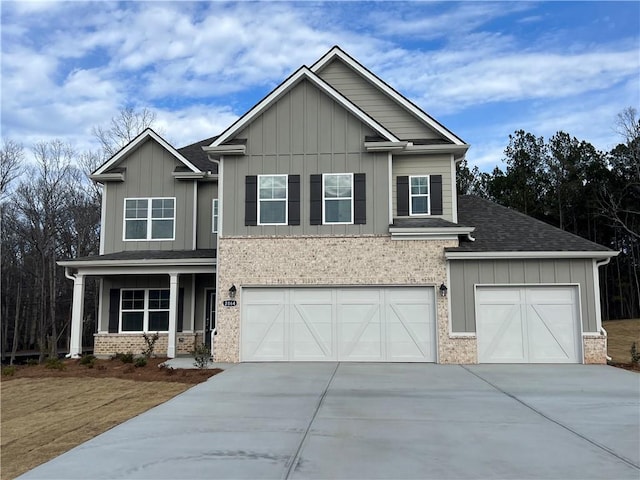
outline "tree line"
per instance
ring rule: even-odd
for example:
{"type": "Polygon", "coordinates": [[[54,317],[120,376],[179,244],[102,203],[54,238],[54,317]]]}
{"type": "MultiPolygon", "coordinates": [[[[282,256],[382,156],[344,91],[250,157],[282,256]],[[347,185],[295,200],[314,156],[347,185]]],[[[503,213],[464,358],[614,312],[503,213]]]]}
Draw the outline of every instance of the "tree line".
{"type": "MultiPolygon", "coordinates": [[[[0,152],[0,202],[1,270],[0,301],[2,358],[8,357],[12,364],[18,351],[38,352],[41,362],[47,356],[56,356],[69,345],[73,283],[65,277],[64,269],[56,264],[58,260],[99,254],[101,189],[86,176],[155,121],[155,115],[147,109],[139,111],[128,108],[121,111],[108,125],[92,128],[101,148],[94,152],[77,152],[70,145],[58,140],[37,143],[31,147],[29,160],[23,145],[12,139],[4,140],[0,152]]],[[[603,319],[640,317],[640,121],[634,108],[620,112],[616,124],[622,142],[609,152],[598,152],[592,145],[560,131],[547,140],[519,129],[510,136],[504,152],[504,170],[498,166],[491,173],[469,168],[466,160],[458,164],[458,193],[479,195],[621,252],[611,263],[601,269],[603,319]]],[[[92,345],[96,324],[98,303],[98,282],[88,277],[86,285],[83,345],[92,345]]]]}
{"type": "Polygon", "coordinates": [[[484,197],[582,237],[621,252],[601,269],[601,301],[604,319],[639,318],[640,314],[640,123],[636,109],[629,107],[617,115],[615,127],[621,142],[608,152],[599,151],[587,142],[560,131],[547,140],[520,129],[511,135],[503,157],[504,168],[497,167],[491,172],[482,172],[476,167],[470,170],[465,160],[458,165],[458,192],[484,197]]]}
{"type": "MultiPolygon", "coordinates": [[[[41,141],[33,145],[28,152],[22,144],[12,138],[3,140],[0,152],[0,210],[1,270],[0,301],[2,359],[7,357],[12,364],[18,351],[37,352],[41,361],[48,356],[56,356],[69,345],[73,284],[65,275],[64,269],[55,263],[59,260],[99,254],[100,232],[101,188],[89,180],[87,175],[155,121],[155,114],[146,109],[139,111],[125,107],[108,125],[91,129],[101,148],[95,151],[78,152],[62,140],[41,141]]],[[[96,323],[98,302],[98,282],[90,277],[86,280],[84,345],[92,345],[96,323]]]]}

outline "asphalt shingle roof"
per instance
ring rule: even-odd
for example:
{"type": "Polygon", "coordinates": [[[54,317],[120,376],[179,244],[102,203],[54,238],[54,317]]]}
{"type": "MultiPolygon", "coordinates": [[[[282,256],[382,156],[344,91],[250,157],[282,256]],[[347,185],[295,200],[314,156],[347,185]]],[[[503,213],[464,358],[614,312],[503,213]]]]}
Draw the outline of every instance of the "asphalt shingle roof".
{"type": "Polygon", "coordinates": [[[454,228],[463,226],[467,226],[460,223],[457,224],[440,218],[423,218],[418,217],[414,218],[394,218],[391,228],[454,228]]]}
{"type": "Polygon", "coordinates": [[[467,195],[458,196],[458,219],[460,224],[475,226],[476,230],[471,234],[476,240],[473,242],[461,240],[459,248],[447,248],[447,251],[474,252],[503,251],[570,251],[611,252],[611,249],[560,229],[511,209],[479,197],[467,195]]]}
{"type": "Polygon", "coordinates": [[[177,151],[193,164],[195,166],[202,171],[210,171],[215,174],[218,173],[217,168],[218,168],[217,164],[209,160],[206,153],[202,149],[202,147],[210,145],[218,136],[214,136],[177,149],[177,151]]]}

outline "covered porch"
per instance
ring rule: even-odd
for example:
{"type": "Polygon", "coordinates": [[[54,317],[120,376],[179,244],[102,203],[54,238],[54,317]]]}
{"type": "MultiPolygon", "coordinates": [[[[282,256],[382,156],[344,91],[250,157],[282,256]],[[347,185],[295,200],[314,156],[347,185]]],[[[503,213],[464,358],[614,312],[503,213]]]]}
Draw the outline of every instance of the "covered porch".
{"type": "Polygon", "coordinates": [[[99,307],[95,349],[101,354],[131,351],[133,345],[143,344],[143,335],[158,332],[161,338],[159,345],[167,346],[155,351],[159,354],[172,358],[189,346],[178,344],[188,338],[204,340],[215,324],[215,298],[216,250],[212,249],[182,251],[131,251],[80,258],[58,262],[65,270],[66,277],[74,282],[71,324],[70,356],[76,358],[81,356],[84,312],[85,282],[87,277],[94,276],[100,279],[99,307]]]}

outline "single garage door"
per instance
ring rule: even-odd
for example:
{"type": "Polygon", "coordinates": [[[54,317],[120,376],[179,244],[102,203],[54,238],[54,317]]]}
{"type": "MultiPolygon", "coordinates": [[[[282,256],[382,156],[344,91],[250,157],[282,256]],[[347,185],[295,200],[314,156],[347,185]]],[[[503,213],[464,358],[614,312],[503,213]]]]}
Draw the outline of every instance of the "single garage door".
{"type": "Polygon", "coordinates": [[[565,286],[549,287],[476,287],[476,320],[478,351],[478,359],[480,363],[581,363],[581,333],[579,318],[577,287],[565,286]]]}
{"type": "Polygon", "coordinates": [[[241,303],[241,361],[377,361],[400,362],[432,362],[436,361],[435,334],[435,289],[428,287],[352,288],[243,288],[241,303]]]}

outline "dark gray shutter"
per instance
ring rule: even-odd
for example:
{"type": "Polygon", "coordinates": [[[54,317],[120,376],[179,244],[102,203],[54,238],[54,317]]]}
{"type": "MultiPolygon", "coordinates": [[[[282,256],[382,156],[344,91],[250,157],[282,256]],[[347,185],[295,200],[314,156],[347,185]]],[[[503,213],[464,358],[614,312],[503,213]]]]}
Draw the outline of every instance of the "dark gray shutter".
{"type": "Polygon", "coordinates": [[[397,176],[397,216],[409,216],[409,176],[397,176]]]}
{"type": "Polygon", "coordinates": [[[358,173],[354,175],[354,224],[366,224],[366,173],[358,173]]]}
{"type": "Polygon", "coordinates": [[[177,309],[177,332],[183,332],[184,310],[184,288],[179,288],[178,302],[177,309]]]}
{"type": "Polygon", "coordinates": [[[118,333],[119,327],[120,296],[120,289],[115,289],[110,289],[109,314],[108,333],[118,333]]]}
{"type": "Polygon", "coordinates": [[[257,225],[257,176],[254,175],[250,176],[246,176],[245,181],[245,226],[253,226],[257,225]]]}
{"type": "Polygon", "coordinates": [[[310,176],[310,225],[322,225],[322,174],[315,174],[310,176]]]}
{"type": "Polygon", "coordinates": [[[288,225],[300,225],[300,175],[288,175],[288,225]]]}
{"type": "Polygon", "coordinates": [[[430,211],[432,215],[443,215],[442,188],[442,175],[430,175],[430,195],[431,209],[430,211]]]}

